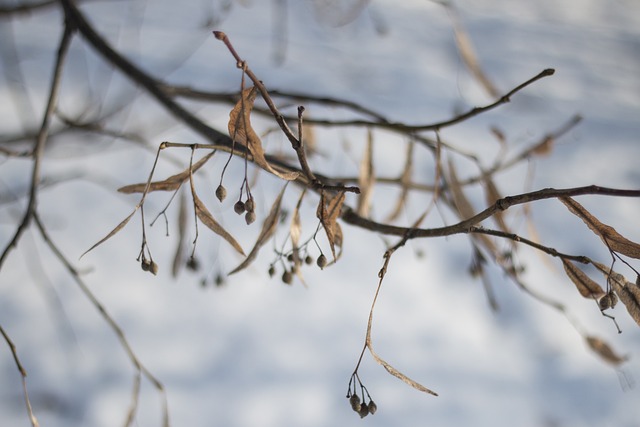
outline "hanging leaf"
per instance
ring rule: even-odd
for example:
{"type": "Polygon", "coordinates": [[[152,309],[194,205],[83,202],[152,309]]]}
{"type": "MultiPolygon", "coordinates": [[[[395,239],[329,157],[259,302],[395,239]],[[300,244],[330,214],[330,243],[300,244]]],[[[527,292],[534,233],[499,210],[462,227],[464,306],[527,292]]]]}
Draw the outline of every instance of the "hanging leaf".
{"type": "Polygon", "coordinates": [[[607,277],[608,282],[619,299],[625,306],[629,314],[636,322],[640,327],[640,287],[635,283],[628,281],[623,275],[616,272],[601,263],[593,262],[593,264],[607,277]]]}
{"type": "Polygon", "coordinates": [[[616,354],[606,342],[599,338],[591,336],[587,336],[585,339],[589,347],[604,360],[613,365],[617,366],[624,362],[629,358],[625,356],[623,357],[616,354]]]}
{"type": "Polygon", "coordinates": [[[177,218],[178,232],[178,239],[172,267],[172,276],[175,278],[178,274],[183,262],[184,243],[186,235],[187,215],[187,200],[184,191],[183,191],[180,197],[178,219],[177,218]]]}
{"type": "Polygon", "coordinates": [[[81,258],[88,253],[112,237],[120,231],[129,221],[138,209],[138,207],[122,221],[110,232],[103,238],[92,246],[79,257],[81,258]]]}
{"type": "Polygon", "coordinates": [[[336,245],[342,246],[342,232],[340,227],[337,223],[345,197],[345,192],[343,190],[337,194],[326,204],[326,200],[325,193],[322,191],[316,215],[320,220],[327,236],[334,261],[337,259],[335,249],[336,245]]]}
{"type": "Polygon", "coordinates": [[[563,259],[562,260],[565,272],[570,279],[575,285],[581,295],[586,298],[593,299],[597,299],[603,297],[605,294],[604,290],[581,270],[570,261],[563,259]]]}
{"type": "MultiPolygon", "coordinates": [[[[195,172],[203,166],[216,152],[212,151],[198,161],[189,168],[162,181],[150,182],[148,192],[159,191],[176,191],[181,185],[181,184],[189,178],[190,171],[195,172]]],[[[147,183],[140,183],[125,186],[118,189],[117,191],[123,193],[127,194],[140,193],[144,192],[147,185],[147,183]]]]}
{"type": "MultiPolygon", "coordinates": [[[[502,197],[499,191],[490,174],[484,174],[483,178],[485,193],[485,199],[488,206],[491,206],[498,201],[502,197]]],[[[498,228],[506,233],[511,233],[511,232],[505,221],[505,215],[504,211],[499,210],[494,213],[493,218],[498,226],[498,228]]],[[[512,242],[513,246],[516,247],[515,242],[512,242]]]]}
{"type": "Polygon", "coordinates": [[[396,203],[392,211],[385,220],[387,222],[394,222],[400,215],[408,197],[410,191],[410,187],[413,170],[413,158],[414,144],[410,142],[407,147],[405,162],[400,179],[400,194],[396,203]]]}
{"type": "Polygon", "coordinates": [[[633,258],[640,259],[640,245],[627,239],[618,233],[614,228],[602,223],[590,213],[581,205],[570,197],[562,197],[558,199],[575,215],[582,219],[585,224],[596,234],[601,238],[607,247],[616,252],[633,258]]]}
{"type": "Polygon", "coordinates": [[[245,254],[242,248],[232,235],[227,232],[213,217],[204,204],[193,190],[192,195],[196,215],[200,220],[204,224],[215,233],[219,235],[234,247],[243,257],[245,254]]]}
{"type": "Polygon", "coordinates": [[[255,87],[251,87],[242,91],[241,98],[236,104],[230,113],[228,127],[229,134],[234,141],[246,147],[252,156],[255,163],[262,168],[271,173],[285,180],[294,180],[299,176],[299,172],[281,172],[273,168],[266,159],[261,140],[251,125],[250,116],[258,91],[255,87]]]}
{"type": "Polygon", "coordinates": [[[229,275],[236,273],[244,269],[252,263],[256,258],[261,247],[272,237],[276,230],[280,217],[280,208],[283,195],[286,188],[286,185],[285,185],[271,207],[270,213],[264,221],[261,231],[252,249],[249,254],[241,264],[231,271],[230,270],[229,275]]]}
{"type": "Polygon", "coordinates": [[[367,344],[368,349],[376,362],[382,366],[392,375],[401,380],[415,389],[419,391],[427,393],[438,397],[438,394],[419,383],[410,378],[392,366],[387,362],[380,357],[373,349],[369,341],[367,344]]]}
{"type": "Polygon", "coordinates": [[[361,161],[358,182],[358,186],[360,189],[360,196],[358,197],[357,214],[365,218],[369,216],[375,180],[373,160],[373,137],[372,132],[369,128],[366,148],[361,161]]]}
{"type": "Polygon", "coordinates": [[[304,189],[301,194],[299,199],[293,212],[290,228],[290,235],[292,247],[293,263],[293,267],[292,269],[300,280],[306,286],[302,273],[302,261],[300,258],[299,247],[299,243],[301,235],[301,227],[300,210],[301,204],[306,193],[306,189],[304,189]]]}

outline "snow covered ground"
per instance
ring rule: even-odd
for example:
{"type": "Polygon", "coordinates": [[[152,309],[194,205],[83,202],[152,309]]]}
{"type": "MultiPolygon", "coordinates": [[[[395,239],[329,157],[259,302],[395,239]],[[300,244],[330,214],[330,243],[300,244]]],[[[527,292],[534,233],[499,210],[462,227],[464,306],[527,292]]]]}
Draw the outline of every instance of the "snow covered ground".
{"type": "MultiPolygon", "coordinates": [[[[618,335],[613,325],[577,294],[555,262],[555,273],[533,252],[523,250],[528,265],[527,284],[565,303],[578,324],[631,358],[618,372],[597,358],[564,316],[534,301],[497,273],[493,279],[501,312],[491,313],[480,284],[468,278],[469,246],[463,238],[418,242],[403,249],[392,260],[375,316],[373,339],[379,355],[441,396],[422,395],[389,375],[366,354],[359,373],[380,410],[362,421],[352,412],[344,395],[363,343],[367,317],[385,247],[380,238],[345,226],[345,254],[337,265],[320,272],[310,267],[305,273],[308,286],[286,286],[265,274],[271,259],[269,244],[252,267],[228,280],[225,286],[201,288],[200,275],[184,271],[176,281],[168,272],[175,241],[166,237],[162,220],[151,230],[152,250],[161,270],[156,278],[141,270],[135,260],[140,248],[137,219],[115,237],[77,262],[78,257],[129,213],[138,199],[113,193],[118,186],[145,180],[154,158],[144,149],[112,138],[84,141],[80,134],[51,145],[46,157],[45,176],[82,174],[44,190],[39,208],[54,238],[122,329],[142,363],[165,385],[172,426],[284,427],[343,426],[557,426],[640,427],[640,330],[620,306],[614,312],[624,333],[618,335]]],[[[226,48],[210,34],[212,29],[222,29],[269,88],[349,99],[405,123],[427,123],[450,117],[454,111],[491,101],[469,74],[457,53],[449,15],[443,7],[428,1],[374,0],[351,24],[334,27],[339,16],[315,6],[339,2],[289,1],[284,63],[276,62],[275,2],[242,0],[223,12],[225,1],[176,2],[87,2],[81,7],[106,37],[146,69],[172,83],[231,93],[239,88],[239,74],[226,48]],[[208,19],[222,12],[220,23],[208,19]]],[[[557,143],[551,156],[538,159],[533,188],[589,185],[640,189],[637,161],[640,151],[640,3],[630,0],[462,0],[455,2],[485,71],[504,93],[547,67],[557,71],[513,97],[512,103],[443,132],[443,137],[463,148],[487,144],[487,160],[498,149],[488,126],[499,126],[514,147],[525,146],[579,113],[585,120],[557,143]]],[[[0,272],[0,323],[9,333],[28,372],[27,385],[40,426],[122,426],[129,406],[134,370],[115,335],[34,232],[29,232],[0,272]]],[[[162,140],[198,142],[199,138],[167,120],[166,113],[152,106],[121,77],[109,71],[90,49],[78,40],[72,46],[61,103],[66,114],[77,114],[97,99],[107,99],[106,106],[128,105],[120,121],[127,131],[141,133],[154,146],[162,140]]],[[[39,123],[63,18],[54,9],[2,23],[4,35],[12,33],[29,88],[34,116],[18,115],[12,100],[0,106],[0,131],[9,134],[39,123]]],[[[533,212],[542,240],[560,250],[610,260],[595,237],[558,202],[538,203],[533,212]]],[[[19,375],[4,342],[0,346],[0,426],[28,426],[19,375]]],[[[581,199],[591,211],[633,241],[640,241],[637,220],[639,200],[581,199]]],[[[345,157],[334,167],[356,170],[363,129],[341,129],[319,141],[319,151],[345,147],[345,157]]],[[[227,272],[239,262],[218,239],[201,230],[198,251],[203,266],[227,272]]],[[[143,379],[136,426],[160,425],[161,399],[150,383],[143,379]]],[[[22,193],[30,170],[24,160],[1,160],[2,194],[22,193]]],[[[3,208],[0,234],[3,248],[25,204],[3,208]]],[[[229,109],[192,105],[199,115],[224,131],[229,109]]],[[[524,168],[501,180],[503,194],[523,192],[524,168]]],[[[397,167],[393,137],[382,132],[375,137],[389,140],[376,155],[397,167]]],[[[243,247],[250,247],[257,228],[239,235],[243,247]]],[[[149,211],[158,212],[168,200],[160,197],[150,200],[149,211]]],[[[340,111],[309,108],[306,114],[339,116],[340,111]]],[[[256,190],[259,195],[273,192],[267,179],[256,190]]],[[[176,166],[164,161],[160,173],[176,173],[176,166]]],[[[3,99],[10,100],[6,79],[0,88],[3,99]]],[[[188,153],[175,153],[176,158],[188,162],[188,153]]],[[[258,207],[264,217],[269,206],[258,207]]]]}

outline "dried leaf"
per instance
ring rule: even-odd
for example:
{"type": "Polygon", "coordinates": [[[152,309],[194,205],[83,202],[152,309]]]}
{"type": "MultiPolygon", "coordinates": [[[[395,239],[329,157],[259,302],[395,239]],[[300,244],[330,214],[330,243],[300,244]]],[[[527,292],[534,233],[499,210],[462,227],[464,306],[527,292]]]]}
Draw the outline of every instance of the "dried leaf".
{"type": "MultiPolygon", "coordinates": [[[[181,185],[181,184],[189,178],[190,171],[195,172],[205,164],[216,152],[212,151],[189,168],[162,181],[150,182],[148,192],[159,191],[176,191],[181,185]]],[[[117,191],[123,193],[127,194],[140,193],[144,192],[147,185],[147,183],[140,183],[125,186],[118,189],[117,191]]]]}
{"type": "Polygon", "coordinates": [[[616,252],[633,258],[640,259],[640,245],[627,239],[621,235],[612,227],[602,223],[590,213],[581,205],[570,197],[561,197],[559,200],[575,215],[582,219],[585,224],[596,234],[601,238],[607,247],[616,252]]]}
{"type": "Polygon", "coordinates": [[[450,158],[449,163],[449,182],[448,182],[454,204],[458,212],[459,217],[464,220],[473,217],[475,213],[474,209],[464,193],[456,172],[454,165],[450,158]]]}
{"type": "MultiPolygon", "coordinates": [[[[492,205],[502,198],[502,197],[490,174],[484,174],[483,179],[485,191],[485,199],[488,206],[492,205]]],[[[499,210],[494,213],[493,218],[496,222],[498,228],[506,233],[511,233],[511,232],[504,218],[505,216],[504,211],[499,210]]],[[[515,242],[513,242],[513,246],[515,246],[515,242]]]]}
{"type": "Polygon", "coordinates": [[[594,265],[605,274],[608,279],[608,282],[619,299],[625,306],[629,314],[636,322],[640,327],[640,287],[636,284],[627,280],[622,274],[617,273],[601,263],[594,262],[594,265]]]}
{"type": "Polygon", "coordinates": [[[611,281],[612,287],[619,299],[625,306],[629,314],[636,322],[640,327],[640,288],[634,283],[627,281],[623,278],[622,280],[620,279],[621,275],[617,275],[611,281]]]}
{"type": "Polygon", "coordinates": [[[286,185],[285,185],[271,207],[270,213],[264,221],[262,227],[261,231],[252,249],[249,254],[241,264],[231,271],[230,270],[229,275],[233,274],[242,270],[251,264],[256,258],[261,247],[272,237],[276,230],[280,217],[280,208],[283,195],[286,188],[286,185]]]}
{"type": "Polygon", "coordinates": [[[576,266],[570,261],[563,259],[562,260],[565,272],[570,279],[575,285],[581,295],[586,298],[593,299],[598,299],[605,295],[605,293],[603,289],[585,273],[576,266]]]}
{"type": "Polygon", "coordinates": [[[627,356],[622,357],[616,354],[606,342],[599,338],[591,336],[585,337],[585,338],[590,348],[604,360],[613,365],[617,366],[624,362],[629,358],[627,356]]]}
{"type": "Polygon", "coordinates": [[[369,129],[365,152],[362,157],[358,182],[358,186],[360,189],[360,196],[358,197],[357,214],[365,218],[369,216],[375,180],[373,160],[373,142],[372,131],[369,129]]]}
{"type": "Polygon", "coordinates": [[[301,204],[306,193],[306,189],[302,191],[302,192],[293,212],[290,228],[290,235],[292,247],[293,261],[293,270],[302,283],[306,285],[302,273],[302,268],[300,268],[302,264],[302,260],[300,259],[299,246],[298,247],[301,235],[301,227],[300,210],[301,204]]]}
{"type": "Polygon", "coordinates": [[[187,219],[187,200],[184,192],[182,192],[179,204],[179,210],[177,222],[178,226],[178,239],[172,267],[172,276],[176,278],[178,274],[183,261],[184,242],[185,242],[187,219]]]}
{"type": "Polygon", "coordinates": [[[377,363],[381,365],[392,375],[401,380],[415,389],[438,397],[438,394],[403,374],[384,360],[379,356],[375,352],[368,341],[368,348],[371,354],[377,363]]]}
{"type": "Polygon", "coordinates": [[[332,198],[327,205],[324,191],[321,195],[317,211],[317,217],[319,218],[327,236],[334,261],[337,259],[335,249],[336,244],[342,246],[342,234],[341,229],[337,223],[345,197],[345,192],[341,191],[332,198]]]}
{"type": "Polygon", "coordinates": [[[255,163],[267,171],[285,180],[294,180],[299,176],[299,172],[281,172],[273,168],[266,159],[260,138],[251,126],[250,116],[258,91],[255,87],[250,87],[242,91],[241,98],[236,104],[230,113],[228,127],[229,134],[234,141],[246,147],[253,157],[255,163]]]}
{"type": "Polygon", "coordinates": [[[410,190],[409,186],[411,182],[411,178],[413,173],[413,158],[414,144],[410,142],[407,146],[407,150],[405,162],[400,180],[401,193],[391,213],[387,217],[385,221],[388,222],[393,222],[398,218],[407,200],[410,190]]]}
{"type": "Polygon", "coordinates": [[[122,229],[129,221],[139,208],[137,206],[131,214],[130,214],[122,221],[110,232],[103,238],[92,246],[79,257],[81,258],[88,253],[112,237],[122,229]]]}
{"type": "Polygon", "coordinates": [[[245,255],[245,254],[242,248],[232,235],[227,232],[214,218],[192,188],[192,196],[196,215],[200,220],[204,224],[215,233],[219,235],[234,247],[241,255],[245,255]]]}

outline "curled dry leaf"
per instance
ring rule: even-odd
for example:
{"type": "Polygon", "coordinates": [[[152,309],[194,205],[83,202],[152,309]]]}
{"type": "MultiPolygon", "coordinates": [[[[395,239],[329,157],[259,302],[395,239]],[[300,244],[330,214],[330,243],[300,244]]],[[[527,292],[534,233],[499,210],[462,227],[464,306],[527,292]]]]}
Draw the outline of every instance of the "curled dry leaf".
{"type": "Polygon", "coordinates": [[[562,197],[558,199],[575,215],[582,219],[585,224],[596,234],[600,237],[607,247],[614,251],[632,258],[640,259],[640,245],[627,239],[621,235],[612,227],[602,223],[589,212],[581,205],[570,197],[562,197]]]}
{"type": "Polygon", "coordinates": [[[341,191],[332,198],[327,203],[325,193],[321,193],[320,199],[316,214],[320,220],[327,236],[334,261],[337,259],[335,249],[336,244],[342,248],[343,237],[341,228],[337,222],[340,215],[341,209],[345,199],[345,192],[341,191]]]}
{"type": "Polygon", "coordinates": [[[230,113],[228,127],[229,134],[234,141],[246,147],[253,157],[254,162],[259,166],[269,172],[285,180],[294,180],[299,176],[299,172],[282,172],[275,169],[270,165],[266,159],[260,138],[251,126],[250,116],[258,91],[255,87],[250,87],[242,91],[241,98],[236,104],[230,113]]]}
{"type": "Polygon", "coordinates": [[[625,306],[629,314],[640,327],[640,287],[636,284],[627,280],[622,274],[617,273],[606,266],[602,264],[594,262],[593,264],[601,271],[605,274],[613,290],[619,299],[625,306]]]}
{"type": "Polygon", "coordinates": [[[430,389],[415,381],[396,369],[387,362],[380,357],[372,348],[370,340],[367,341],[367,346],[371,354],[377,363],[384,367],[390,374],[401,380],[415,389],[438,397],[438,394],[430,389]]]}
{"type": "Polygon", "coordinates": [[[565,272],[570,279],[575,285],[581,295],[586,298],[593,299],[597,299],[602,297],[606,294],[603,289],[585,273],[576,266],[570,261],[563,259],[562,260],[565,272]]]}
{"type": "Polygon", "coordinates": [[[234,247],[241,255],[245,255],[245,254],[242,248],[232,235],[225,230],[213,217],[204,204],[199,198],[192,188],[192,196],[196,215],[200,220],[204,224],[215,233],[219,235],[234,247]]]}
{"type": "Polygon", "coordinates": [[[81,258],[88,253],[112,237],[120,231],[129,221],[139,208],[135,207],[137,208],[132,212],[122,221],[111,231],[107,235],[92,246],[79,257],[81,258]]]}
{"type": "Polygon", "coordinates": [[[369,129],[367,142],[364,154],[361,161],[358,182],[358,186],[360,189],[360,196],[358,197],[357,214],[365,218],[369,216],[375,179],[373,160],[373,140],[372,131],[369,129]]]}
{"type": "Polygon", "coordinates": [[[385,220],[387,222],[394,222],[400,215],[408,197],[410,190],[411,179],[413,174],[413,153],[415,144],[409,143],[407,147],[405,162],[400,179],[401,191],[397,201],[392,211],[385,220]]]}
{"type": "MultiPolygon", "coordinates": [[[[191,173],[195,172],[203,166],[216,152],[212,151],[196,162],[189,168],[162,181],[150,182],[148,192],[159,191],[176,191],[182,184],[182,183],[188,179],[191,173]]],[[[118,192],[127,194],[140,193],[144,192],[147,186],[147,183],[141,183],[124,186],[118,189],[118,192]]]]}
{"type": "Polygon", "coordinates": [[[261,247],[272,237],[276,230],[280,216],[280,208],[283,195],[286,188],[285,184],[272,206],[269,214],[263,223],[261,231],[252,249],[243,262],[231,271],[230,270],[229,275],[239,272],[251,264],[256,258],[261,247]]]}
{"type": "Polygon", "coordinates": [[[176,278],[178,274],[183,261],[184,244],[186,236],[187,214],[187,200],[184,191],[183,191],[180,197],[178,219],[177,217],[178,233],[178,239],[173,261],[172,266],[172,276],[176,278]]]}
{"type": "Polygon", "coordinates": [[[587,336],[585,339],[589,347],[604,360],[612,365],[617,366],[629,359],[625,356],[620,356],[616,354],[606,342],[599,338],[591,336],[587,336]]]}

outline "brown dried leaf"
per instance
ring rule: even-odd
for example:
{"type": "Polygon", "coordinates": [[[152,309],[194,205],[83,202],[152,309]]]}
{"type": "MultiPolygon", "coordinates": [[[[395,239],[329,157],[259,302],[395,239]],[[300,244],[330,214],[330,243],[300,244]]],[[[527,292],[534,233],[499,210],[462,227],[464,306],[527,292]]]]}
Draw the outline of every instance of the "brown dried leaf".
{"type": "Polygon", "coordinates": [[[183,191],[180,197],[178,219],[177,218],[178,228],[178,239],[173,261],[172,266],[172,276],[176,278],[182,265],[184,245],[186,235],[187,215],[187,200],[184,191],[183,191]]]}
{"type": "Polygon", "coordinates": [[[256,258],[261,247],[272,237],[276,230],[280,216],[280,209],[281,203],[286,186],[285,184],[272,206],[269,214],[263,223],[261,231],[252,249],[249,254],[241,264],[231,271],[230,270],[229,275],[233,274],[242,270],[251,264],[256,258]]]}
{"type": "Polygon", "coordinates": [[[300,209],[302,201],[306,193],[306,189],[302,191],[299,199],[293,212],[292,217],[290,228],[290,235],[292,246],[293,261],[294,269],[298,277],[302,278],[301,270],[299,267],[302,263],[299,252],[299,248],[298,246],[301,234],[301,228],[300,209]]]}
{"type": "Polygon", "coordinates": [[[627,356],[622,357],[616,354],[606,342],[599,338],[591,336],[585,337],[585,338],[590,348],[604,360],[613,365],[617,366],[624,362],[629,358],[627,356]]]}
{"type": "Polygon", "coordinates": [[[605,295],[605,293],[603,289],[585,273],[576,266],[570,261],[563,259],[562,260],[565,272],[570,279],[575,285],[581,295],[586,298],[593,299],[598,299],[605,295]]]}
{"type": "Polygon", "coordinates": [[[336,245],[342,246],[342,234],[341,229],[337,223],[345,197],[345,192],[342,191],[337,194],[327,203],[324,192],[321,193],[320,200],[317,211],[317,217],[319,218],[327,236],[334,261],[337,259],[335,249],[336,245]]]}
{"type": "Polygon", "coordinates": [[[407,148],[406,159],[400,179],[401,193],[391,213],[387,217],[385,221],[388,222],[393,222],[398,218],[407,200],[410,190],[409,186],[411,182],[411,178],[413,173],[413,157],[414,143],[408,143],[407,148]]]}
{"type": "MultiPolygon", "coordinates": [[[[176,191],[181,185],[181,184],[189,178],[190,171],[195,172],[205,164],[216,152],[212,151],[189,168],[162,181],[150,182],[148,192],[159,191],[176,191]]],[[[140,193],[144,192],[147,185],[147,183],[140,183],[125,186],[118,189],[117,191],[123,193],[127,194],[140,193]]]]}
{"type": "MultiPolygon", "coordinates": [[[[492,205],[502,197],[490,174],[485,174],[483,177],[483,181],[485,185],[485,199],[488,206],[492,205]]],[[[504,211],[499,210],[494,213],[493,217],[500,230],[504,231],[506,233],[511,233],[510,229],[509,229],[504,218],[504,211]]]]}
{"type": "Polygon", "coordinates": [[[582,219],[585,224],[596,234],[600,237],[603,241],[611,250],[633,258],[640,259],[640,245],[627,239],[621,235],[612,227],[602,223],[590,213],[581,205],[570,197],[562,197],[558,199],[575,215],[582,219]]]}
{"type": "Polygon", "coordinates": [[[251,126],[250,116],[258,91],[255,87],[251,87],[242,91],[241,98],[234,107],[230,113],[228,127],[229,134],[234,141],[246,147],[253,157],[254,162],[259,166],[269,172],[285,180],[294,180],[299,176],[299,172],[281,172],[273,168],[266,159],[260,138],[251,126]]]}
{"type": "Polygon", "coordinates": [[[619,299],[625,306],[629,314],[636,322],[640,327],[640,287],[636,284],[627,280],[622,274],[617,273],[601,263],[594,262],[593,264],[601,271],[603,272],[608,279],[608,282],[619,299]]]}
{"type": "Polygon", "coordinates": [[[129,221],[139,208],[137,206],[131,214],[130,214],[122,221],[110,232],[103,238],[92,246],[79,257],[81,258],[88,253],[112,237],[120,231],[129,221]]]}
{"type": "Polygon", "coordinates": [[[401,380],[415,389],[438,397],[438,394],[410,378],[405,375],[392,366],[375,353],[369,341],[367,346],[371,354],[377,363],[381,365],[392,375],[401,380]]]}
{"type": "Polygon", "coordinates": [[[369,129],[366,148],[361,160],[359,177],[358,180],[358,186],[360,189],[360,194],[358,198],[357,211],[358,215],[365,217],[369,216],[375,180],[373,160],[373,142],[372,131],[369,129]]]}
{"type": "Polygon", "coordinates": [[[234,247],[241,255],[245,255],[245,254],[242,248],[232,235],[227,232],[213,217],[204,204],[199,198],[192,188],[192,196],[196,215],[200,220],[204,224],[215,233],[219,235],[234,247]]]}
{"type": "Polygon", "coordinates": [[[464,193],[456,172],[456,170],[452,160],[449,158],[449,182],[448,182],[454,204],[458,212],[459,217],[464,220],[474,216],[475,212],[471,204],[464,193]]]}

